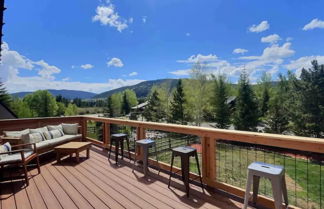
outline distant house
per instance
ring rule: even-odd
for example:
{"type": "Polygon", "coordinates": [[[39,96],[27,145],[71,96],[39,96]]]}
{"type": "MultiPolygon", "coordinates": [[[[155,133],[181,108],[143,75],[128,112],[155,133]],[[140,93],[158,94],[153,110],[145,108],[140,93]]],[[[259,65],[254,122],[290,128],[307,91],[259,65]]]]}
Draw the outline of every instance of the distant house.
{"type": "Polygon", "coordinates": [[[139,116],[142,116],[142,120],[143,120],[143,116],[142,115],[144,111],[146,106],[148,105],[148,101],[147,100],[146,102],[139,104],[133,107],[131,107],[130,119],[138,119],[139,116]]]}
{"type": "Polygon", "coordinates": [[[9,109],[6,105],[1,102],[0,103],[0,119],[14,119],[18,118],[16,114],[9,109]]]}

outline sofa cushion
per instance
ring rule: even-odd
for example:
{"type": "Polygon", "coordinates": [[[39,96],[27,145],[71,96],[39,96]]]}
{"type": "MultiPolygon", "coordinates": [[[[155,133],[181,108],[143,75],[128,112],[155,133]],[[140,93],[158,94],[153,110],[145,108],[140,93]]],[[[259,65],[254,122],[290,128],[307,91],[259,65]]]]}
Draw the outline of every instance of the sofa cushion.
{"type": "Polygon", "coordinates": [[[78,134],[78,128],[79,124],[78,123],[70,124],[63,123],[61,124],[63,129],[64,134],[66,134],[73,135],[78,134]]]}
{"type": "MultiPolygon", "coordinates": [[[[22,161],[21,156],[21,154],[20,153],[16,153],[14,154],[8,155],[0,160],[0,165],[3,164],[18,162],[22,161]]],[[[24,157],[26,158],[33,154],[33,151],[26,151],[28,152],[24,152],[24,157]]]]}
{"type": "Polygon", "coordinates": [[[51,146],[55,146],[59,144],[64,143],[71,141],[75,139],[77,139],[81,138],[82,135],[80,134],[76,135],[65,135],[58,138],[53,139],[49,140],[49,142],[51,146]]]}
{"type": "Polygon", "coordinates": [[[45,125],[45,127],[43,127],[35,129],[30,129],[30,133],[41,133],[41,134],[43,138],[43,140],[46,140],[51,139],[50,136],[49,132],[48,134],[48,129],[45,125]]]}
{"type": "Polygon", "coordinates": [[[64,134],[61,130],[55,129],[57,130],[53,130],[49,131],[50,136],[51,134],[51,139],[59,138],[60,137],[64,135],[64,134]]]}
{"type": "Polygon", "coordinates": [[[36,143],[40,142],[44,140],[44,136],[41,133],[38,132],[34,133],[26,134],[22,135],[22,139],[24,143],[36,143]]]}
{"type": "Polygon", "coordinates": [[[24,129],[26,130],[18,131],[3,131],[3,132],[6,137],[21,138],[22,136],[22,135],[30,133],[29,129],[24,129]]]}
{"type": "Polygon", "coordinates": [[[44,141],[43,141],[36,143],[36,147],[37,149],[41,149],[49,147],[51,145],[49,141],[51,140],[46,140],[44,141]]]}

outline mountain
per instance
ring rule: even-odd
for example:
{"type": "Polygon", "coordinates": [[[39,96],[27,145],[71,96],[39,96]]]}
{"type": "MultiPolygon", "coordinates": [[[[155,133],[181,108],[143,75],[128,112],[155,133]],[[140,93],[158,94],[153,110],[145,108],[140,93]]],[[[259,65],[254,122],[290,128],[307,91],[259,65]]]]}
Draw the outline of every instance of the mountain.
{"type": "Polygon", "coordinates": [[[150,92],[151,88],[154,86],[161,86],[165,85],[170,89],[174,88],[176,85],[178,81],[178,79],[161,79],[157,80],[145,81],[132,86],[127,86],[115,89],[98,94],[92,98],[106,98],[112,94],[121,92],[127,89],[133,90],[136,94],[138,98],[140,98],[147,97],[147,96],[150,92]]]}
{"type": "MultiPolygon", "coordinates": [[[[74,90],[60,90],[48,89],[49,92],[54,96],[61,95],[66,98],[69,99],[79,98],[84,99],[88,99],[93,97],[97,94],[90,92],[74,90]]],[[[22,98],[27,95],[32,93],[34,92],[19,92],[11,94],[13,97],[17,97],[22,98]]]]}

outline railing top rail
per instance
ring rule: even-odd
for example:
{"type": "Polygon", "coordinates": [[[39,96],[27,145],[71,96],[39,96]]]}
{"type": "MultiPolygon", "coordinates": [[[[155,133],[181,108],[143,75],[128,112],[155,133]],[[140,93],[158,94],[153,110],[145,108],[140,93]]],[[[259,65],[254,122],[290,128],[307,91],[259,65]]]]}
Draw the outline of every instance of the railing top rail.
{"type": "Polygon", "coordinates": [[[184,125],[161,123],[129,120],[110,118],[94,117],[90,117],[84,116],[84,119],[97,121],[120,125],[124,125],[164,131],[195,135],[202,137],[207,137],[213,139],[219,139],[235,141],[263,145],[306,151],[320,153],[324,153],[324,139],[320,138],[305,137],[275,134],[253,132],[247,131],[230,130],[213,128],[184,125]]]}

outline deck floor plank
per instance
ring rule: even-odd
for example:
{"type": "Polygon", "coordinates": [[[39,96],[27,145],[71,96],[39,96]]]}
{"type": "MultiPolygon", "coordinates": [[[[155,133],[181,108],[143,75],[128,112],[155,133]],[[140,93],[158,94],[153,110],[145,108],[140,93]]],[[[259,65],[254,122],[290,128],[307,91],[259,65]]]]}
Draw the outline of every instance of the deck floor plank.
{"type": "Polygon", "coordinates": [[[30,186],[23,188],[22,181],[0,182],[0,209],[47,209],[58,208],[70,209],[83,208],[87,209],[96,208],[116,208],[120,209],[125,208],[137,209],[142,208],[217,208],[239,209],[243,204],[220,194],[208,191],[204,195],[200,187],[191,184],[190,197],[186,197],[184,186],[180,179],[173,178],[171,190],[167,187],[168,179],[168,174],[162,172],[158,175],[156,170],[150,169],[149,176],[145,177],[139,168],[133,174],[132,169],[133,161],[126,159],[120,162],[120,166],[114,166],[114,160],[108,161],[107,152],[95,147],[91,148],[91,155],[90,159],[85,159],[85,152],[81,153],[80,164],[69,159],[65,159],[59,164],[55,163],[54,155],[47,155],[42,158],[41,174],[37,174],[37,169],[29,170],[30,186]]]}
{"type": "MultiPolygon", "coordinates": [[[[150,199],[152,199],[152,197],[158,197],[158,199],[171,207],[176,208],[195,208],[188,205],[190,204],[184,204],[180,202],[182,201],[177,201],[177,198],[174,197],[170,198],[170,196],[165,195],[157,190],[161,189],[160,187],[156,190],[149,186],[153,184],[155,184],[155,180],[149,177],[149,176],[145,178],[141,176],[137,177],[135,175],[132,171],[129,172],[130,176],[125,176],[125,175],[122,171],[125,169],[109,169],[109,165],[107,160],[103,159],[99,159],[94,153],[94,155],[91,163],[89,160],[89,166],[93,165],[95,161],[98,165],[98,163],[101,163],[102,171],[106,173],[110,173],[115,176],[113,177],[115,178],[119,178],[124,182],[135,187],[139,190],[141,190],[146,193],[151,195],[150,199]]],[[[195,203],[192,200],[191,203],[195,203]]],[[[197,206],[199,205],[194,205],[197,206]]]]}
{"type": "Polygon", "coordinates": [[[38,175],[38,172],[35,173],[35,170],[31,171],[33,172],[29,172],[29,175],[31,179],[29,181],[29,186],[25,188],[29,198],[29,200],[33,209],[45,209],[47,208],[45,203],[34,181],[34,175],[38,175]]]}
{"type": "Polygon", "coordinates": [[[79,209],[78,208],[68,195],[54,178],[49,172],[47,168],[44,166],[43,166],[41,171],[43,176],[45,177],[47,183],[59,201],[63,208],[75,209],[79,209]]]}
{"type": "Polygon", "coordinates": [[[77,206],[79,208],[89,209],[93,208],[89,202],[88,202],[87,198],[81,195],[78,190],[73,187],[70,182],[53,167],[52,166],[47,164],[48,165],[42,166],[47,168],[51,174],[56,180],[60,185],[62,188],[69,196],[77,206]]]}
{"type": "MultiPolygon", "coordinates": [[[[50,188],[47,184],[44,177],[43,176],[42,172],[41,174],[37,175],[34,176],[33,179],[45,203],[47,208],[50,209],[59,209],[63,207],[61,205],[50,188]]],[[[34,174],[37,171],[33,170],[30,173],[34,174]]]]}

